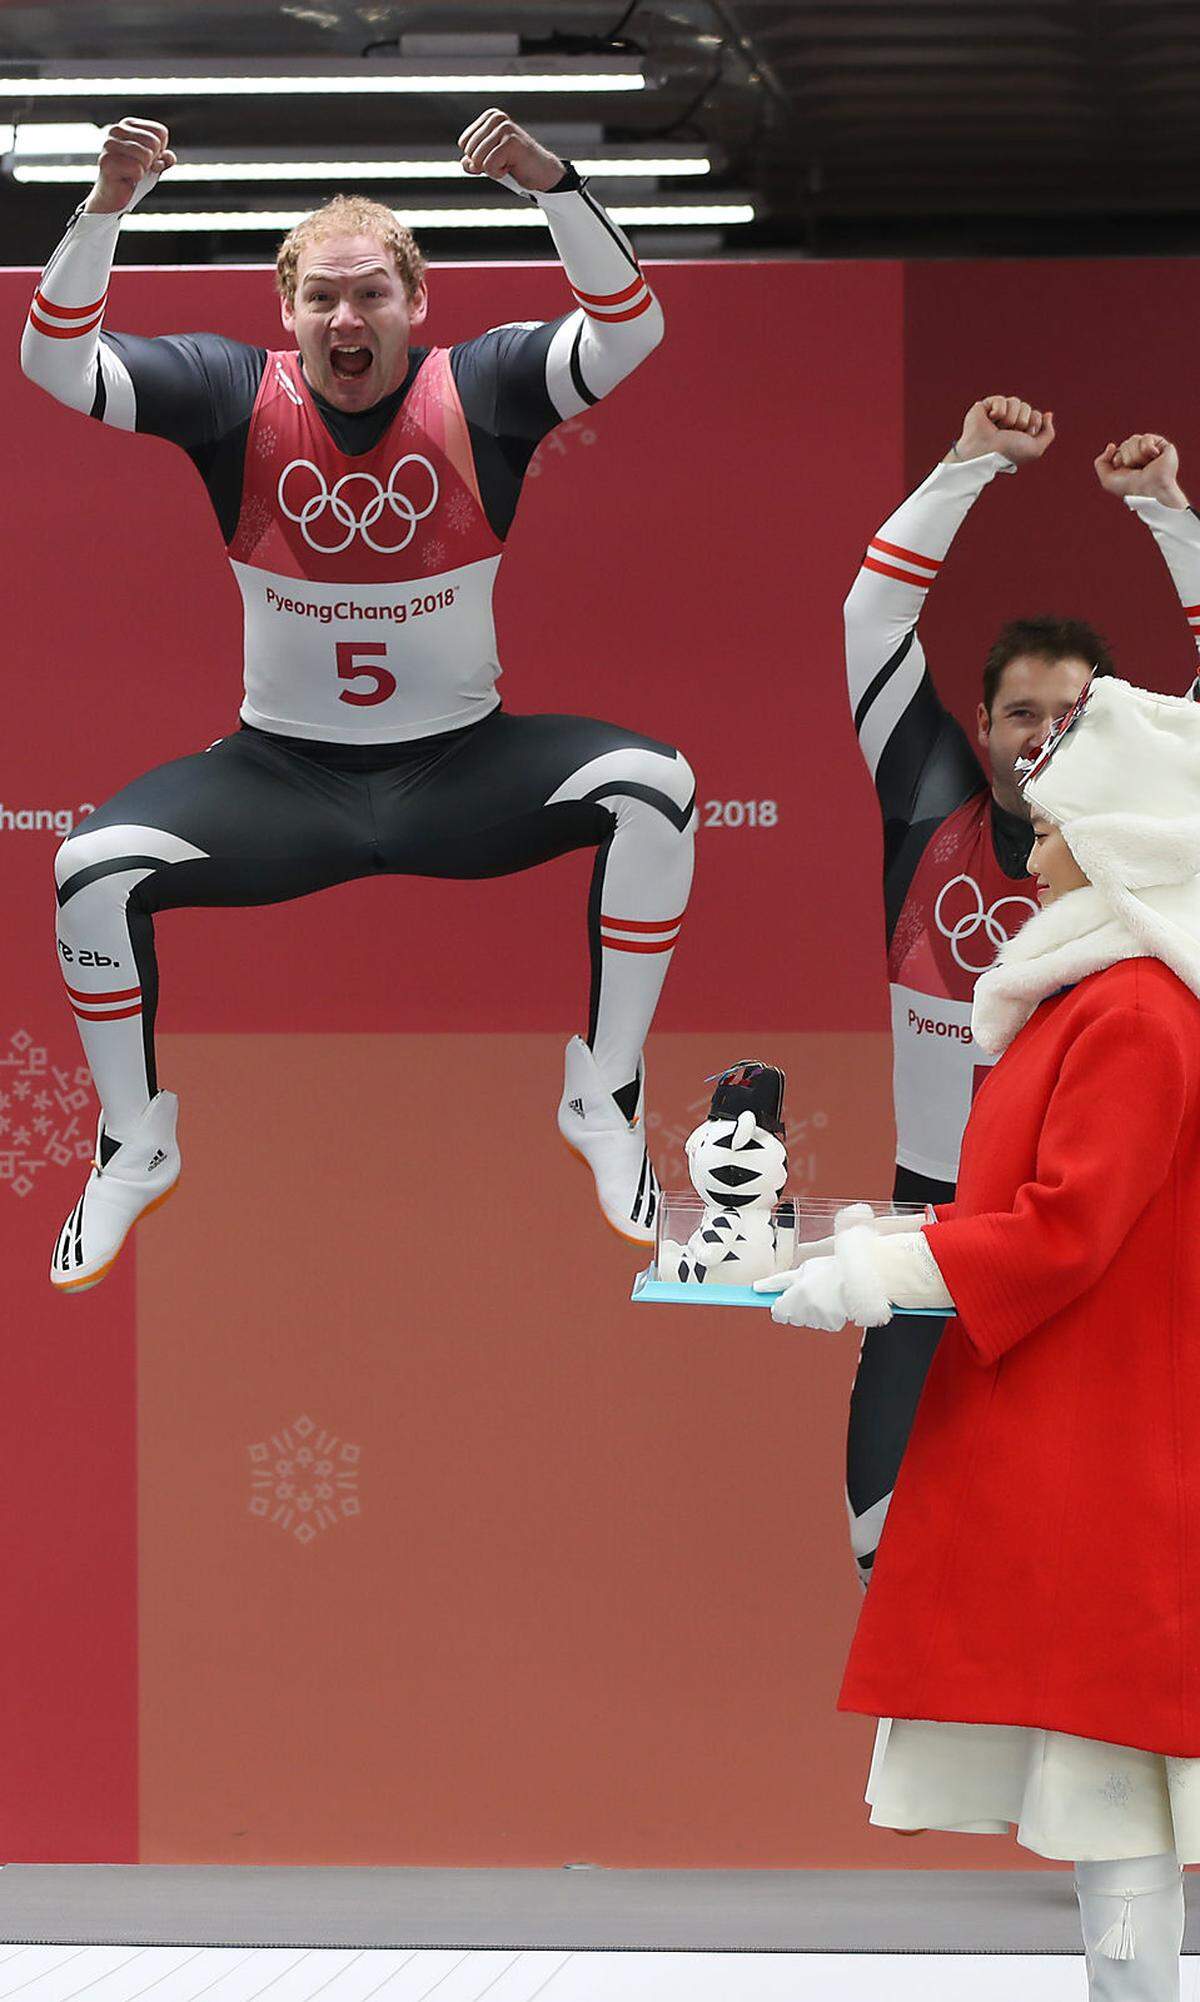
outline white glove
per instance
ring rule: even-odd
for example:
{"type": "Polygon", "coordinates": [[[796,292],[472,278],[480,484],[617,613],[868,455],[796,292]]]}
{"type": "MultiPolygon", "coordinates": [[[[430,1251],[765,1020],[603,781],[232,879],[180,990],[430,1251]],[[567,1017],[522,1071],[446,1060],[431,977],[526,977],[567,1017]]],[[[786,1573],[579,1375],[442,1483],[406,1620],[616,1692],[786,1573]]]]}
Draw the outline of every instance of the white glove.
{"type": "Polygon", "coordinates": [[[875,1219],[865,1204],[843,1210],[836,1219],[834,1238],[804,1246],[795,1267],[754,1283],[756,1292],[780,1294],[771,1315],[779,1323],[838,1331],[849,1322],[865,1328],[886,1325],[897,1307],[932,1312],[954,1311],[954,1304],[922,1230],[924,1217],[875,1219]]]}
{"type": "Polygon", "coordinates": [[[755,1291],[766,1292],[784,1288],[770,1306],[772,1319],[779,1324],[835,1332],[845,1327],[849,1317],[844,1295],[844,1279],[834,1256],[812,1258],[798,1269],[756,1282],[755,1291]]]}
{"type": "MultiPolygon", "coordinates": [[[[845,1207],[836,1217],[831,1256],[812,1256],[812,1247],[805,1247],[809,1255],[790,1271],[756,1283],[756,1291],[784,1290],[771,1309],[776,1322],[837,1332],[851,1320],[863,1327],[882,1325],[891,1319],[892,1310],[877,1262],[880,1219],[875,1218],[869,1205],[862,1203],[845,1207]]],[[[908,1235],[911,1242],[912,1219],[889,1219],[894,1229],[887,1235],[908,1235]]]]}
{"type": "MultiPolygon", "coordinates": [[[[838,1235],[854,1223],[870,1221],[876,1237],[911,1235],[922,1229],[929,1219],[926,1213],[897,1215],[885,1214],[871,1217],[868,1205],[853,1205],[841,1211],[835,1221],[835,1234],[803,1243],[796,1246],[794,1272],[814,1259],[834,1256],[838,1235]]],[[[774,1275],[780,1286],[789,1282],[792,1272],[774,1275]]],[[[760,1290],[771,1290],[769,1283],[765,1283],[760,1290]]]]}

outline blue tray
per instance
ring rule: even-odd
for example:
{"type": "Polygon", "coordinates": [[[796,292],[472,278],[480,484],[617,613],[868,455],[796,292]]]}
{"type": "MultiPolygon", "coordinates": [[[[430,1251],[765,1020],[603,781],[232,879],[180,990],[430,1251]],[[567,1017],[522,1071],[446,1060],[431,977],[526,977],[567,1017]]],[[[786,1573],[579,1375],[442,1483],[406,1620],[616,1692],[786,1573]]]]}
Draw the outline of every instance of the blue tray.
{"type": "MultiPolygon", "coordinates": [[[[756,1292],[752,1287],[714,1284],[690,1285],[654,1278],[650,1267],[636,1276],[631,1293],[632,1302],[640,1304],[677,1304],[693,1306],[725,1306],[769,1308],[778,1294],[756,1292]]],[[[929,1318],[928,1310],[894,1308],[894,1317],[911,1316],[929,1318]]]]}

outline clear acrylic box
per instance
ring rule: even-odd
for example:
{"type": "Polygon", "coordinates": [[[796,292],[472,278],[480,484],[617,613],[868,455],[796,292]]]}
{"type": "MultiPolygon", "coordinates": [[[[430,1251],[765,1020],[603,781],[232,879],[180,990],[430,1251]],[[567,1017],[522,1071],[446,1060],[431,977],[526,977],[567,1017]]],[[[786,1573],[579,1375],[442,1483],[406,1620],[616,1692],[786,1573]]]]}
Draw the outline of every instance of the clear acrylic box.
{"type": "MultiPolygon", "coordinates": [[[[664,1191],[659,1205],[654,1261],[634,1282],[632,1298],[637,1304],[728,1305],[770,1308],[774,1294],[754,1291],[753,1280],[793,1268],[799,1249],[832,1237],[835,1217],[853,1203],[863,1204],[863,1199],[786,1195],[769,1212],[760,1209],[733,1214],[727,1226],[710,1231],[707,1243],[701,1234],[706,1205],[696,1191],[664,1191]]],[[[927,1216],[926,1205],[883,1200],[868,1204],[876,1220],[927,1216]]],[[[899,1315],[919,1310],[895,1309],[899,1315]]]]}

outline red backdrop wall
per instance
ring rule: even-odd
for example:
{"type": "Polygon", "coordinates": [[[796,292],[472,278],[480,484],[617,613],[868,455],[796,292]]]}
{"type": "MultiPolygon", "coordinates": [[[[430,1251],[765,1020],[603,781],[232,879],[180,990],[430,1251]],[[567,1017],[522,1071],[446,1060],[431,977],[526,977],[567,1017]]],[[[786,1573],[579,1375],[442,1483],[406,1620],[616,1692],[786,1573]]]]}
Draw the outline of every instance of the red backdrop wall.
{"type": "MultiPolygon", "coordinates": [[[[72,1302],[52,1298],[44,1275],[54,1232],[86,1171],[95,1114],[54,965],[49,872],[58,835],[130,776],[232,728],[238,703],[239,607],[203,490],[181,453],[74,418],[21,380],[14,355],[31,276],[2,273],[11,458],[5,505],[10,635],[0,793],[6,972],[0,1033],[0,1231],[6,1274],[1,1850],[8,1859],[896,1865],[860,1806],[870,1727],[832,1711],[856,1604],[841,1504],[841,1442],[854,1345],[778,1332],[761,1316],[630,1308],[634,1257],[603,1233],[582,1174],[565,1173],[553,1123],[562,1043],[585,1013],[587,857],[486,885],[369,882],[264,912],[173,912],[160,920],[162,1079],[181,1092],[185,1181],[103,1288],[72,1302]]],[[[1148,537],[1094,485],[1089,460],[1111,435],[1156,426],[1187,440],[1192,265],[817,265],[664,266],[665,346],[612,400],[542,449],[513,534],[497,603],[508,706],[600,713],[684,746],[701,776],[698,887],[650,1048],[651,1105],[665,1177],[683,1182],[682,1139],[705,1105],[704,1077],[748,1049],[786,1063],[796,1181],[827,1195],[884,1190],[891,1147],[876,818],[843,697],[839,607],[867,535],[943,449],[975,394],[1014,390],[1056,407],[1061,438],[1046,464],[984,497],[928,610],[928,652],[944,692],[967,716],[990,630],[1013,612],[1058,606],[1098,620],[1133,678],[1176,689],[1191,676],[1191,643],[1148,537]],[[727,808],[772,800],[773,826],[727,808]]],[[[120,271],[109,323],[139,332],[207,327],[265,343],[279,340],[264,271],[120,271]]],[[[438,270],[432,338],[562,310],[562,280],[551,266],[438,270]]],[[[923,1866],[1028,1862],[1002,1845],[927,1839],[923,1866]]]]}

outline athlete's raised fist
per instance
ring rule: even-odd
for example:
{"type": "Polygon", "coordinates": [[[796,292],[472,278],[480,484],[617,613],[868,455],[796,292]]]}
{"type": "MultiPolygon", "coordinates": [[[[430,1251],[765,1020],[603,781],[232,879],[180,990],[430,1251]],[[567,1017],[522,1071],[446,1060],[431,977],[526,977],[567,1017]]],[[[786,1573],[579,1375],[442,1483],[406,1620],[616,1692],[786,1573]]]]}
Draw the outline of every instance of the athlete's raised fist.
{"type": "Polygon", "coordinates": [[[964,461],[993,452],[1002,453],[1016,466],[1041,458],[1055,438],[1053,412],[1040,410],[1015,396],[992,395],[982,398],[969,408],[951,456],[964,461]]]}
{"type": "Polygon", "coordinates": [[[1160,433],[1133,434],[1118,445],[1110,442],[1094,463],[1097,476],[1104,490],[1117,496],[1134,495],[1156,499],[1176,509],[1185,509],[1189,504],[1178,480],[1179,462],[1176,446],[1160,433]]]}
{"type": "Polygon", "coordinates": [[[84,207],[91,213],[115,213],[125,208],[147,174],[159,175],[175,164],[176,156],[170,148],[168,128],[164,124],[127,116],[113,124],[106,132],[98,163],[96,181],[84,207]]]}
{"type": "Polygon", "coordinates": [[[532,137],[503,111],[492,107],[464,130],[458,139],[464,172],[473,175],[482,174],[497,180],[508,174],[521,188],[536,192],[547,192],[555,186],[565,172],[564,162],[532,137]]]}

